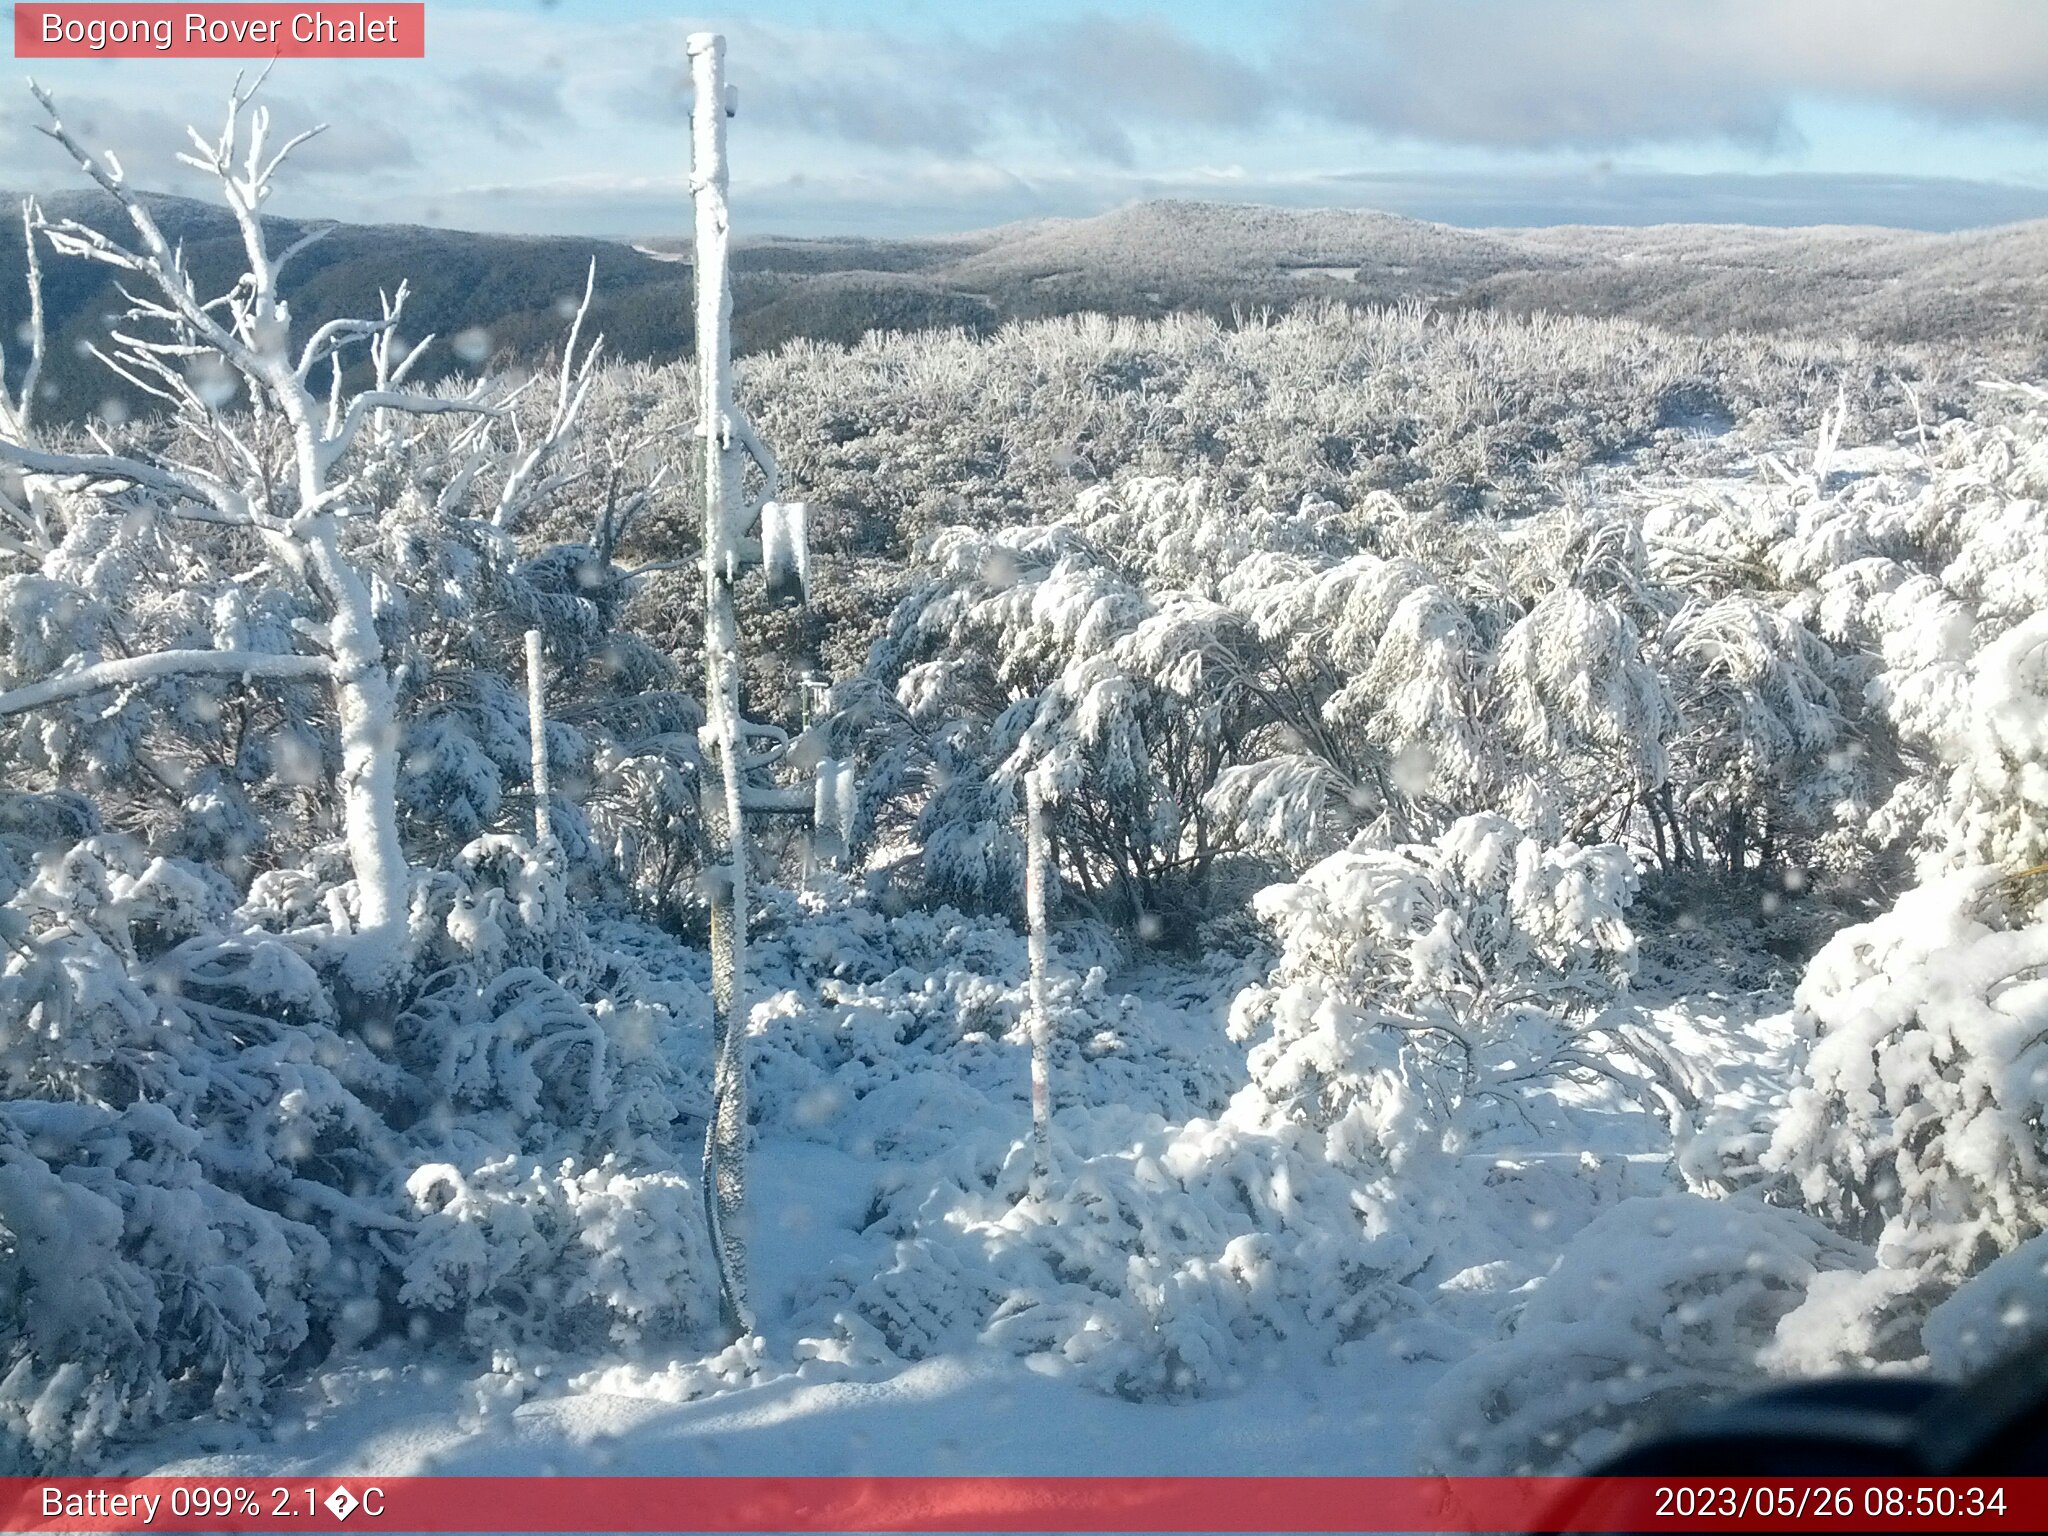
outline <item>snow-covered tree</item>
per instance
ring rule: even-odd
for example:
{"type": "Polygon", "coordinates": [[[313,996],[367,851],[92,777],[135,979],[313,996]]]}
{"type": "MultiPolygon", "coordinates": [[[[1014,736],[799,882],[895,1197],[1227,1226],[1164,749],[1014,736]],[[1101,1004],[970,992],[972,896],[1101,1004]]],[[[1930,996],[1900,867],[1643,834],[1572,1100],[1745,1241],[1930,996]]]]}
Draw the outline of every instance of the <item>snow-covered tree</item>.
{"type": "Polygon", "coordinates": [[[123,511],[241,529],[278,570],[303,585],[313,609],[296,632],[274,633],[272,643],[172,647],[137,654],[73,655],[63,671],[20,681],[0,695],[0,714],[14,715],[77,697],[174,678],[235,677],[317,680],[331,691],[341,749],[335,780],[353,878],[350,979],[365,994],[389,990],[402,962],[410,876],[397,822],[399,759],[396,698],[371,584],[347,547],[349,533],[376,510],[365,466],[350,457],[366,432],[373,446],[391,440],[397,418],[453,413],[486,418],[498,408],[480,390],[453,398],[404,389],[421,347],[400,347],[403,291],[377,322],[331,321],[295,347],[280,279],[319,232],[272,253],[261,218],[277,171],[309,134],[272,146],[268,113],[238,83],[218,140],[192,135],[197,152],[179,158],[214,177],[241,230],[248,271],[224,296],[204,297],[147,205],[127,187],[117,163],[88,151],[64,125],[48,95],[36,93],[51,120],[47,131],[122,209],[135,235],[126,246],[72,219],[37,226],[55,250],[125,273],[131,305],[104,358],[109,367],[204,431],[210,453],[194,462],[157,462],[113,451],[55,452],[21,440],[0,440],[0,456],[27,474],[121,497],[123,511]],[[375,374],[370,387],[344,396],[340,389],[342,351],[353,344],[368,347],[375,374]],[[250,401],[250,421],[231,426],[218,410],[238,390],[250,401]],[[321,369],[334,381],[322,398],[321,369]]]}
{"type": "Polygon", "coordinates": [[[944,575],[899,608],[871,663],[871,675],[890,683],[909,718],[923,728],[938,781],[921,815],[926,878],[938,891],[1011,905],[1020,886],[1021,860],[1016,828],[1022,774],[1043,769],[1064,804],[1053,834],[1063,891],[1079,909],[1154,932],[1200,911],[1210,872],[1234,842],[1203,806],[1203,794],[1238,752],[1258,719],[1255,698],[1245,681],[1249,635],[1240,617],[1222,604],[1182,593],[1151,600],[1068,530],[1015,529],[987,537],[962,528],[936,538],[926,558],[944,575]]]}
{"type": "Polygon", "coordinates": [[[1265,692],[1285,738],[1298,742],[1298,751],[1240,767],[1211,791],[1217,806],[1233,805],[1257,828],[1262,843],[1301,858],[1328,844],[1328,832],[1352,820],[1373,819],[1400,838],[1438,831],[1449,808],[1469,802],[1493,771],[1483,723],[1484,639],[1464,603],[1417,560],[1362,553],[1325,565],[1277,553],[1243,564],[1227,586],[1277,660],[1265,692]],[[1320,783],[1302,778],[1303,754],[1319,765],[1320,783]]]}
{"type": "Polygon", "coordinates": [[[679,1122],[709,1119],[709,1094],[684,1065],[710,1013],[698,982],[615,911],[634,904],[686,917],[698,859],[696,702],[675,688],[672,664],[621,624],[632,579],[591,544],[520,547],[526,519],[595,466],[575,428],[594,349],[570,343],[539,419],[508,433],[507,414],[530,408],[510,387],[434,395],[405,384],[424,343],[401,343],[402,291],[375,321],[335,321],[297,337],[260,208],[285,150],[266,149],[267,118],[238,87],[222,137],[199,148],[238,221],[250,273],[209,300],[117,170],[51,129],[126,212],[134,243],[30,215],[36,239],[123,272],[134,307],[103,354],[166,407],[156,418],[69,435],[36,431],[30,395],[11,402],[0,445],[10,542],[0,588],[0,1071],[0,1279],[23,1326],[0,1335],[0,1459],[20,1468],[61,1463],[165,1413],[252,1411],[289,1358],[413,1325],[505,1351],[706,1326],[715,1311],[701,1230],[678,1222],[701,1198],[668,1151],[679,1122]],[[548,714],[537,722],[518,684],[523,635],[538,630],[548,714]],[[369,388],[342,389],[344,350],[367,348],[369,388]],[[535,791],[546,777],[560,789],[537,847],[535,791]]]}
{"type": "Polygon", "coordinates": [[[1789,847],[1808,844],[1832,826],[1832,808],[1852,787],[1837,754],[1849,731],[1833,680],[1842,671],[1829,645],[1794,618],[1757,599],[1733,595],[1687,607],[1671,619],[1666,635],[1685,734],[1676,749],[1687,782],[1681,803],[1692,836],[1717,849],[1721,865],[1731,873],[1745,869],[1753,855],[1763,868],[1775,867],[1789,847]]]}

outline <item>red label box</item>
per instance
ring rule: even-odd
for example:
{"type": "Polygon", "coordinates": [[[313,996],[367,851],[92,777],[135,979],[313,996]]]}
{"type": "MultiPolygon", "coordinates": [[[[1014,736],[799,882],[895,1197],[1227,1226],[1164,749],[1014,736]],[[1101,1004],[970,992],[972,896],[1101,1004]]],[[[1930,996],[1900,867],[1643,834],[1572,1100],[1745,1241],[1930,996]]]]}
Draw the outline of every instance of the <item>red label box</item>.
{"type": "Polygon", "coordinates": [[[203,3],[199,4],[121,3],[15,4],[14,9],[15,56],[21,58],[217,58],[228,57],[423,58],[425,53],[425,4],[355,0],[351,3],[203,3]]]}

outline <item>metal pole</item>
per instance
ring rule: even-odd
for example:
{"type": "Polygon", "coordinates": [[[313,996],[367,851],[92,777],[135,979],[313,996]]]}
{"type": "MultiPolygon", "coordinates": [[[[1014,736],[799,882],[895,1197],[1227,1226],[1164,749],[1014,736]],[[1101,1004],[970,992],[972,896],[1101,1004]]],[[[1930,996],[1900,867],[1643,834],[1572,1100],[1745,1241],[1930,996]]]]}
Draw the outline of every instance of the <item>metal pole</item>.
{"type": "Polygon", "coordinates": [[[541,631],[530,628],[525,634],[530,749],[536,847],[543,859],[547,859],[552,837],[550,806],[551,789],[545,730],[546,726],[541,631]]]}
{"type": "Polygon", "coordinates": [[[1043,1200],[1050,1170],[1051,1114],[1049,1071],[1051,1028],[1047,975],[1049,952],[1046,893],[1049,861],[1042,788],[1036,770],[1026,773],[1023,786],[1026,803],[1026,874],[1025,885],[1029,974],[1029,1024],[1033,1157],[1031,1192],[1034,1198],[1043,1200]]]}
{"type": "Polygon", "coordinates": [[[720,1278],[721,1313],[728,1331],[737,1336],[754,1330],[747,1293],[744,1224],[747,1119],[744,1044],[746,1001],[747,842],[742,800],[739,677],[733,587],[739,561],[738,506],[743,454],[734,430],[731,386],[726,137],[727,95],[723,74],[724,38],[699,32],[688,39],[694,89],[692,186],[695,218],[696,347],[704,444],[705,685],[708,732],[720,760],[723,781],[725,861],[711,873],[714,1016],[713,1099],[704,1152],[705,1207],[720,1278]]]}

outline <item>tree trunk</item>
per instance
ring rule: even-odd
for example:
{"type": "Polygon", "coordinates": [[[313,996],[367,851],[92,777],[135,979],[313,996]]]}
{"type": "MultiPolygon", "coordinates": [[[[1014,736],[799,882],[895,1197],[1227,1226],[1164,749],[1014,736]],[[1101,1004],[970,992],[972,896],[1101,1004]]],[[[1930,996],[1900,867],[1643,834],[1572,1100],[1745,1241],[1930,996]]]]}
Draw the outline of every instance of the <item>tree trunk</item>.
{"type": "Polygon", "coordinates": [[[396,807],[399,734],[397,697],[377,633],[370,588],[341,554],[335,519],[321,516],[303,536],[313,573],[333,607],[327,638],[336,669],[334,692],[342,760],[335,786],[342,805],[344,836],[358,890],[357,925],[343,969],[355,991],[368,997],[384,996],[395,986],[403,962],[410,889],[410,872],[399,836],[396,807]]]}

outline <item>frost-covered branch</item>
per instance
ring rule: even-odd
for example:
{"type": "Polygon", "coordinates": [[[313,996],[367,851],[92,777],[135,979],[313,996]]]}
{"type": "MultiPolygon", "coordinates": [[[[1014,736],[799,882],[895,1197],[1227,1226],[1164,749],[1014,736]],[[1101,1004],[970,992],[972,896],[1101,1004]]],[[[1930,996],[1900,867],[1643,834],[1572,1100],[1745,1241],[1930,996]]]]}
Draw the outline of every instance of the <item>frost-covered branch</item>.
{"type": "MultiPolygon", "coordinates": [[[[11,400],[0,390],[0,429],[9,439],[28,442],[36,397],[45,356],[46,330],[41,266],[35,237],[41,216],[35,200],[26,198],[21,205],[25,254],[25,284],[29,303],[28,334],[29,355],[18,394],[11,400]]],[[[5,377],[5,348],[0,344],[0,379],[5,377]]]]}
{"type": "Polygon", "coordinates": [[[101,690],[144,683],[171,676],[217,675],[244,678],[332,678],[335,663],[318,656],[207,650],[176,650],[108,660],[0,693],[0,718],[101,690]]]}
{"type": "MultiPolygon", "coordinates": [[[[170,244],[154,217],[126,185],[123,172],[111,153],[98,157],[84,147],[64,125],[53,98],[32,80],[29,88],[50,120],[39,129],[63,147],[83,172],[118,202],[141,242],[141,252],[128,250],[75,219],[42,226],[57,249],[149,277],[179,319],[238,369],[255,377],[264,373],[265,361],[243,338],[214,318],[212,306],[198,299],[180,251],[170,244]]],[[[230,201],[246,243],[260,251],[262,238],[250,199],[235,197],[230,201]]],[[[231,99],[227,133],[231,135],[246,98],[238,87],[231,99]]],[[[260,261],[259,293],[267,292],[268,261],[260,261]]]]}
{"type": "Polygon", "coordinates": [[[179,474],[134,458],[109,454],[78,454],[51,452],[0,437],[0,458],[33,473],[78,479],[81,483],[111,482],[131,484],[160,492],[176,500],[204,505],[216,515],[211,520],[247,527],[258,520],[253,510],[240,495],[224,485],[188,468],[179,474]]]}
{"type": "Polygon", "coordinates": [[[295,373],[302,382],[309,380],[315,367],[321,362],[334,357],[350,343],[371,338],[387,330],[394,322],[392,318],[377,320],[343,317],[326,322],[315,331],[301,350],[295,373]]]}
{"type": "Polygon", "coordinates": [[[344,455],[370,414],[375,411],[393,410],[412,415],[460,414],[494,416],[500,410],[477,393],[462,397],[439,397],[400,391],[368,390],[353,396],[339,426],[318,445],[323,467],[330,467],[344,455]]]}
{"type": "Polygon", "coordinates": [[[779,468],[774,456],[762,440],[744,412],[736,404],[727,415],[728,429],[754,462],[763,476],[764,486],[758,501],[761,506],[780,500],[779,468]]]}
{"type": "MultiPolygon", "coordinates": [[[[562,445],[571,438],[603,344],[601,337],[594,340],[579,362],[575,350],[594,295],[596,263],[594,256],[587,271],[585,290],[572,322],[561,362],[556,401],[550,419],[538,440],[528,449],[521,435],[517,445],[526,451],[507,477],[491,520],[499,528],[515,528],[523,512],[568,482],[570,477],[539,478],[562,445]]],[[[514,417],[515,434],[521,431],[514,417]]]]}

